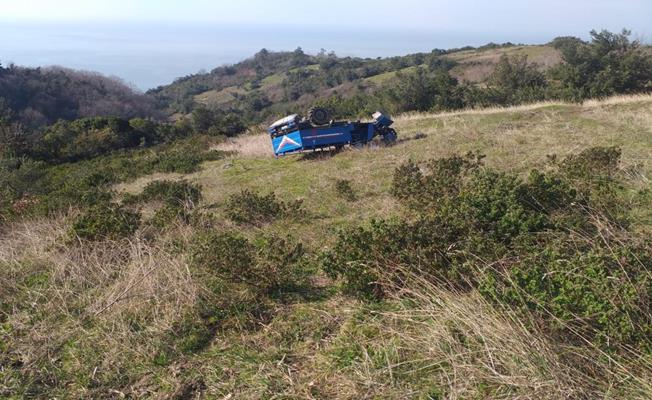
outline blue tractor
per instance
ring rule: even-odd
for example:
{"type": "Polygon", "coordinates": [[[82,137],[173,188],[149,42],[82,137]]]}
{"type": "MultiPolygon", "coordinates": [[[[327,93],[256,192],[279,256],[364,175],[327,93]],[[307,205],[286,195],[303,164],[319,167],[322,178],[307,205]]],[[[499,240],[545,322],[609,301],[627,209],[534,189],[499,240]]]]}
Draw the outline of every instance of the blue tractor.
{"type": "Polygon", "coordinates": [[[297,114],[291,115],[279,120],[270,126],[268,130],[272,140],[273,149],[276,156],[297,152],[323,150],[335,148],[340,149],[346,145],[364,145],[379,135],[387,145],[395,142],[397,135],[395,130],[391,128],[393,121],[388,117],[380,112],[373,113],[373,122],[364,122],[332,121],[327,110],[322,108],[313,108],[306,119],[297,114]]]}

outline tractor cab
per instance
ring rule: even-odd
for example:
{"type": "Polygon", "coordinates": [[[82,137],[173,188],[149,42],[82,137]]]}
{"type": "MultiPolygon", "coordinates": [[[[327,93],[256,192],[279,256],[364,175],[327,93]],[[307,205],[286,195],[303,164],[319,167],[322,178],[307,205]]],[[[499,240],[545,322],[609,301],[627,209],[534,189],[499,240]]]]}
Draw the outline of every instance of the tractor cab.
{"type": "Polygon", "coordinates": [[[273,123],[268,129],[268,131],[272,137],[276,137],[284,135],[290,133],[299,129],[300,119],[301,121],[299,114],[294,114],[283,118],[273,123]]]}

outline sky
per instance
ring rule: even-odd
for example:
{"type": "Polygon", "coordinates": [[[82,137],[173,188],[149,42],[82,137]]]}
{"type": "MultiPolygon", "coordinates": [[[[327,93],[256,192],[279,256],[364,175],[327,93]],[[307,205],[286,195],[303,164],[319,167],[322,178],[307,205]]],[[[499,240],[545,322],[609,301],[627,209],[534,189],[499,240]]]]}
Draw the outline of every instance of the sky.
{"type": "Polygon", "coordinates": [[[29,66],[59,65],[77,69],[91,70],[119,77],[143,90],[170,82],[175,78],[246,58],[263,48],[274,50],[292,50],[299,46],[311,54],[323,48],[343,56],[379,57],[430,51],[435,48],[448,48],[506,42],[534,44],[546,43],[558,35],[573,35],[587,39],[591,29],[618,31],[627,28],[633,30],[633,38],[652,44],[652,0],[501,0],[483,1],[461,0],[331,0],[324,1],[260,0],[239,1],[193,0],[0,0],[0,62],[29,66]]]}
{"type": "Polygon", "coordinates": [[[591,28],[619,29],[626,26],[643,35],[649,35],[652,18],[652,0],[501,0],[483,1],[461,0],[355,0],[306,1],[278,0],[218,1],[210,0],[0,0],[0,19],[18,21],[77,21],[81,20],[181,22],[263,25],[319,26],[346,29],[350,26],[370,28],[417,29],[448,29],[482,31],[493,30],[502,31],[521,31],[546,33],[583,32],[591,28]]]}

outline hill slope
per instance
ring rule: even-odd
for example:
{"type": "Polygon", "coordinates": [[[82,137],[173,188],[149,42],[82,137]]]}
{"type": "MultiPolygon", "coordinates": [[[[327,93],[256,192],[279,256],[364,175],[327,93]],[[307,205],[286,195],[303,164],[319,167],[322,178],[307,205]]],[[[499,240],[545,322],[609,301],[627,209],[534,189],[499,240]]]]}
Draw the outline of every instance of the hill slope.
{"type": "Polygon", "coordinates": [[[115,116],[129,119],[135,117],[154,117],[158,115],[154,108],[151,99],[135,91],[117,79],[105,77],[98,73],[72,70],[60,67],[30,68],[11,66],[4,68],[0,65],[0,118],[7,117],[30,128],[37,128],[54,123],[60,119],[70,120],[84,117],[105,116],[115,116]]]}
{"type": "MultiPolygon", "coordinates": [[[[555,154],[562,157],[592,146],[619,146],[623,148],[623,162],[627,165],[642,164],[644,177],[652,174],[652,138],[649,134],[652,102],[649,96],[615,98],[602,102],[588,102],[584,105],[573,105],[561,103],[544,103],[504,109],[500,108],[442,114],[413,113],[397,117],[395,127],[399,135],[399,144],[390,148],[376,147],[360,150],[353,149],[332,157],[293,156],[274,160],[268,135],[244,136],[217,146],[218,149],[239,151],[243,156],[234,158],[228,162],[220,161],[205,164],[201,172],[185,177],[203,186],[207,203],[223,203],[226,198],[244,187],[257,191],[273,190],[284,198],[303,198],[307,207],[324,216],[319,219],[320,230],[314,230],[314,225],[296,224],[291,228],[316,239],[332,229],[332,224],[375,216],[379,217],[392,212],[394,205],[389,189],[395,168],[409,159],[421,161],[474,151],[479,151],[487,156],[487,164],[506,171],[524,174],[532,168],[545,168],[549,155],[555,154]],[[343,207],[347,203],[337,199],[333,186],[337,179],[349,179],[364,195],[364,202],[358,207],[343,207]]],[[[151,180],[146,177],[118,188],[130,192],[138,190],[151,180]]],[[[277,229],[288,229],[287,222],[281,222],[277,229]]]]}
{"type": "Polygon", "coordinates": [[[168,108],[171,113],[177,112],[186,113],[200,106],[227,111],[237,110],[249,120],[257,122],[278,114],[307,107],[317,100],[336,94],[349,98],[359,94],[368,94],[393,85],[400,75],[414,72],[417,67],[435,69],[439,68],[452,69],[451,74],[460,81],[474,84],[484,82],[495,68],[502,55],[515,56],[528,56],[530,62],[538,65],[545,70],[560,63],[561,58],[558,50],[548,46],[518,46],[511,44],[497,45],[491,44],[478,48],[442,50],[381,59],[341,58],[333,54],[307,55],[301,51],[274,53],[263,50],[252,58],[231,66],[217,68],[209,73],[192,75],[178,79],[174,83],[151,90],[147,93],[157,98],[160,106],[168,108]]]}
{"type": "MultiPolygon", "coordinates": [[[[625,193],[649,190],[652,170],[652,97],[638,96],[574,105],[547,103],[521,107],[442,114],[416,114],[397,117],[398,144],[389,148],[373,146],[334,154],[272,158],[266,136],[244,136],[217,148],[242,151],[221,160],[204,162],[199,172],[149,175],[115,186],[123,199],[133,202],[150,181],[184,180],[201,185],[203,197],[197,214],[181,218],[159,213],[162,200],[141,204],[144,219],[159,215],[168,220],[163,229],[148,223],[127,240],[70,241],[71,224],[80,222],[77,212],[47,219],[27,219],[4,227],[0,243],[0,292],[3,302],[0,330],[0,395],[17,397],[258,398],[434,398],[650,398],[652,385],[649,353],[608,353],[596,344],[575,341],[561,342],[530,314],[523,315],[518,309],[488,301],[478,290],[450,289],[408,272],[404,277],[408,285],[379,302],[359,300],[341,293],[339,283],[308,266],[308,284],[269,295],[251,289],[285,273],[300,282],[301,277],[282,267],[295,256],[292,238],[300,240],[310,260],[336,242],[338,228],[366,224],[369,219],[404,215],[402,207],[390,191],[396,168],[409,159],[420,161],[474,151],[485,153],[487,167],[523,176],[532,168],[548,170],[551,153],[563,157],[593,146],[621,146],[622,170],[628,173],[625,193]],[[287,204],[300,197],[305,216],[292,214],[260,224],[252,220],[237,224],[230,216],[230,196],[245,189],[263,193],[273,191],[287,204]],[[246,239],[257,251],[234,271],[233,282],[214,278],[224,272],[222,254],[234,262],[250,252],[246,239]],[[249,264],[263,255],[270,258],[265,265],[273,270],[248,282],[249,264]],[[216,235],[236,231],[226,247],[208,247],[216,235]],[[347,179],[356,199],[346,198],[338,188],[338,179],[347,179]]],[[[652,208],[649,202],[634,203],[633,231],[652,231],[652,208]]]]}

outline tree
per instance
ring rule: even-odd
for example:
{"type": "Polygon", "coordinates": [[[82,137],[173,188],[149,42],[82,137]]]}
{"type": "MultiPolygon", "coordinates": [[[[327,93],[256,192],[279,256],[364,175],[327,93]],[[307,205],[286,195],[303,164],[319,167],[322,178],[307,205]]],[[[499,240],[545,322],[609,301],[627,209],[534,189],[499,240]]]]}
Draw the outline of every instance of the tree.
{"type": "Polygon", "coordinates": [[[545,75],[537,69],[536,65],[529,64],[527,55],[509,57],[503,53],[494,71],[489,78],[489,84],[497,90],[503,104],[516,104],[524,102],[530,102],[538,100],[542,100],[545,96],[545,89],[547,86],[545,75]]]}
{"type": "Polygon", "coordinates": [[[299,47],[293,51],[291,58],[291,65],[294,67],[299,67],[304,66],[308,64],[308,58],[309,58],[304,52],[301,47],[299,47]]]}
{"type": "Polygon", "coordinates": [[[458,80],[450,75],[446,69],[439,69],[435,71],[432,83],[435,95],[434,102],[431,108],[435,110],[452,110],[461,108],[465,105],[458,85],[458,80]]]}
{"type": "Polygon", "coordinates": [[[619,93],[633,93],[644,92],[652,90],[652,57],[644,53],[638,41],[630,41],[631,31],[623,30],[619,35],[605,30],[598,32],[594,30],[590,33],[592,39],[590,43],[578,41],[566,41],[560,49],[564,63],[551,71],[551,75],[558,83],[556,89],[561,97],[576,100],[580,100],[591,97],[603,97],[619,93]]]}
{"type": "Polygon", "coordinates": [[[193,110],[191,118],[193,130],[197,133],[206,133],[214,124],[215,126],[216,118],[214,112],[205,107],[201,106],[193,110]]]}
{"type": "Polygon", "coordinates": [[[398,80],[394,89],[390,91],[393,102],[398,105],[398,111],[426,111],[432,106],[435,94],[432,81],[424,68],[417,68],[414,73],[406,75],[398,74],[398,80]]]}
{"type": "Polygon", "coordinates": [[[438,69],[433,73],[429,73],[423,68],[418,67],[414,73],[406,75],[398,74],[399,78],[394,88],[389,90],[390,101],[396,105],[396,112],[409,111],[446,110],[459,108],[463,106],[462,97],[458,87],[458,81],[449,75],[448,71],[444,69],[438,69]]]}

